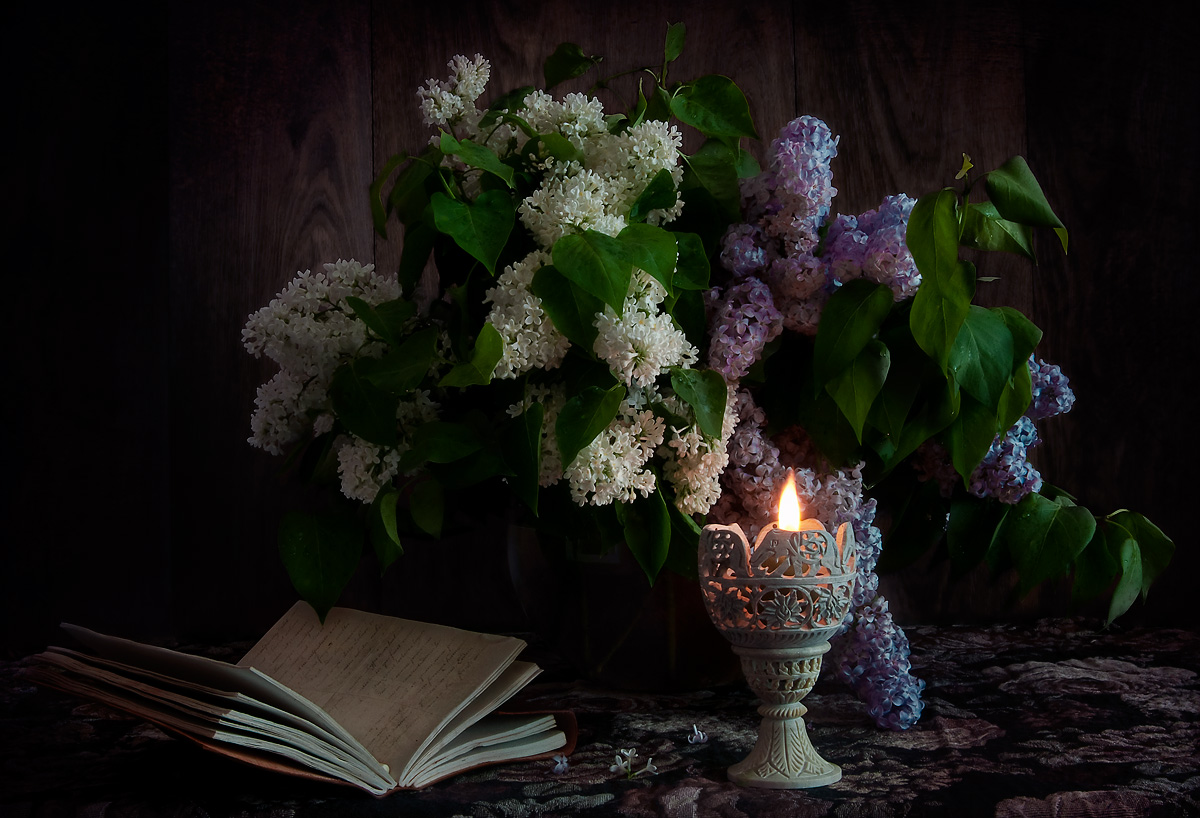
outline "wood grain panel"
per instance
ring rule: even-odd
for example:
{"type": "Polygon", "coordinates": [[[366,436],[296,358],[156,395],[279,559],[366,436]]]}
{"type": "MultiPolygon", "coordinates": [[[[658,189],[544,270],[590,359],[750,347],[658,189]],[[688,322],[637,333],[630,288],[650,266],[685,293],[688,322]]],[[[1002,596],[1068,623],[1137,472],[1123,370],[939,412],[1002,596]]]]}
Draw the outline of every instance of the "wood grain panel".
{"type": "Polygon", "coordinates": [[[1192,249],[1197,234],[1193,212],[1200,170],[1196,135],[1200,120],[1200,64],[1195,46],[1198,24],[1170,14],[1140,15],[1136,26],[1117,8],[1070,16],[1063,9],[1029,8],[1029,68],[1041,81],[1029,84],[1030,160],[1047,169],[1042,182],[1071,232],[1070,254],[1064,258],[1050,240],[1040,244],[1041,273],[1036,280],[1036,312],[1048,318],[1045,357],[1063,366],[1079,399],[1072,413],[1048,422],[1040,462],[1047,480],[1068,487],[1097,514],[1125,507],[1145,513],[1177,541],[1176,561],[1144,609],[1135,604],[1133,620],[1200,622],[1194,609],[1170,603],[1186,598],[1188,578],[1200,569],[1188,515],[1193,484],[1189,467],[1200,453],[1190,418],[1195,389],[1194,324],[1200,301],[1192,249]]]}
{"type": "MultiPolygon", "coordinates": [[[[838,210],[859,214],[895,191],[917,195],[950,183],[965,150],[983,170],[1023,152],[1072,232],[1071,254],[1065,258],[1043,239],[1036,273],[1016,259],[988,258],[986,272],[1003,279],[980,290],[981,302],[1016,304],[1045,329],[1044,356],[1064,366],[1080,399],[1073,413],[1044,425],[1043,472],[1100,512],[1125,503],[1159,522],[1181,545],[1176,564],[1144,616],[1195,622],[1184,583],[1197,566],[1185,515],[1197,445],[1190,432],[1191,330],[1198,302],[1193,263],[1198,78],[1196,25],[1171,14],[1076,13],[1033,2],[884,4],[867,2],[653,3],[475,2],[455,4],[270,0],[265,3],[172,3],[164,54],[145,49],[146,33],[81,17],[71,38],[49,26],[21,26],[35,36],[16,66],[65,43],[76,57],[47,90],[26,89],[18,110],[36,112],[47,136],[26,138],[16,178],[31,206],[10,211],[30,270],[45,257],[93,275],[55,302],[65,327],[88,328],[86,372],[74,382],[92,398],[86,411],[74,411],[78,395],[45,373],[80,350],[78,342],[47,342],[17,367],[18,394],[29,397],[9,427],[19,431],[21,537],[36,538],[63,508],[36,487],[60,478],[52,464],[122,460],[119,468],[76,468],[89,497],[70,509],[139,541],[103,553],[69,527],[64,546],[6,554],[6,582],[59,586],[41,603],[17,594],[40,628],[69,611],[76,619],[106,604],[98,594],[77,592],[87,582],[127,594],[115,622],[160,617],[169,594],[179,632],[213,636],[257,634],[294,596],[274,549],[279,513],[304,499],[274,476],[280,461],[247,446],[254,391],[273,371],[240,347],[241,325],[300,269],[347,256],[395,268],[401,238],[374,239],[365,194],[374,172],[390,155],[425,143],[414,90],[456,54],[482,53],[492,61],[494,90],[540,83],[542,59],[562,40],[604,56],[607,73],[658,60],[668,22],[687,22],[688,45],[672,76],[727,73],[745,90],[764,141],[796,114],[820,115],[843,138],[834,168],[838,210]],[[140,129],[169,69],[169,158],[157,154],[140,129]],[[161,474],[170,462],[169,484],[144,489],[162,515],[134,528],[123,484],[161,474]],[[84,178],[94,191],[84,224],[60,227],[62,196],[84,178]],[[147,435],[128,447],[105,444],[90,430],[43,452],[37,447],[65,424],[101,428],[119,439],[147,435]],[[145,206],[170,166],[169,238],[145,206]],[[97,125],[107,129],[87,160],[64,160],[97,125]],[[125,308],[166,317],[144,323],[114,320],[125,308]],[[147,251],[157,236],[169,246],[169,263],[147,251]],[[170,544],[156,543],[169,518],[170,544]],[[159,577],[172,562],[173,587],[159,577]],[[111,43],[107,62],[94,47],[111,43]]],[[[934,564],[895,584],[897,604],[916,615],[997,616],[1062,609],[1056,586],[1013,609],[992,585],[947,586],[934,564]]],[[[383,607],[422,581],[434,585],[454,576],[456,542],[413,550],[385,580],[359,579],[348,598],[383,607]]],[[[478,572],[493,579],[507,570],[493,542],[478,572]]],[[[45,330],[38,317],[13,322],[21,343],[45,330]]],[[[495,621],[514,614],[514,600],[496,592],[495,621]]],[[[587,89],[591,76],[556,90],[587,89]]]]}
{"type": "Polygon", "coordinates": [[[266,361],[254,361],[241,347],[240,332],[248,314],[268,302],[299,271],[344,257],[372,260],[371,228],[365,195],[372,174],[368,3],[277,3],[179,6],[172,16],[172,357],[172,489],[175,565],[179,586],[174,602],[179,627],[188,632],[219,634],[233,627],[248,633],[274,620],[293,595],[277,556],[275,533],[282,507],[299,501],[291,487],[281,490],[274,475],[282,463],[246,444],[255,389],[275,371],[266,361]]]}

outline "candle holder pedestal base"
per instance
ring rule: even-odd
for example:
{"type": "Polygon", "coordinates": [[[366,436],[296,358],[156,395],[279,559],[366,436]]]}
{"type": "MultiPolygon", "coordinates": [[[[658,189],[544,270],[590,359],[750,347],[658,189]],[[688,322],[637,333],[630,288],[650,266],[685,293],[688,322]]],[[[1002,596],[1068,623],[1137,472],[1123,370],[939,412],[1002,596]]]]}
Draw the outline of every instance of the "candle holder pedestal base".
{"type": "Polygon", "coordinates": [[[800,701],[811,690],[819,675],[823,655],[830,649],[827,641],[816,643],[809,642],[787,647],[757,648],[736,645],[732,648],[741,658],[743,671],[751,688],[764,703],[757,709],[763,717],[755,747],[747,758],[727,769],[730,780],[744,786],[777,789],[797,789],[829,785],[841,779],[841,768],[823,759],[811,744],[803,717],[807,709],[800,701]]]}

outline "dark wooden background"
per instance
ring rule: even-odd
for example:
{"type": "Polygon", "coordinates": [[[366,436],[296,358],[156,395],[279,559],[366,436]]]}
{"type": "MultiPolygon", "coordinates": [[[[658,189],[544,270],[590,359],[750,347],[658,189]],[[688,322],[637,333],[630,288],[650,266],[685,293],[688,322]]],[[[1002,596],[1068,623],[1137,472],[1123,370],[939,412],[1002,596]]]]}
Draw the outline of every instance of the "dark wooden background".
{"type": "MultiPolygon", "coordinates": [[[[254,390],[272,371],[240,347],[243,321],[300,271],[345,256],[394,268],[400,237],[379,240],[371,229],[365,190],[387,157],[425,142],[413,91],[457,53],[490,58],[495,92],[540,81],[542,59],[561,41],[575,41],[614,70],[657,61],[668,22],[687,22],[687,46],[674,75],[730,74],[746,92],[764,140],[799,113],[820,116],[843,138],[834,167],[838,211],[860,214],[891,192],[922,193],[950,183],[964,151],[984,170],[1018,153],[1026,156],[1072,236],[1066,259],[1044,236],[1036,270],[1012,258],[988,258],[980,301],[1018,306],[1047,332],[1040,354],[1064,367],[1079,398],[1074,412],[1043,425],[1042,473],[1100,514],[1124,506],[1147,514],[1178,542],[1175,564],[1134,620],[1197,624],[1190,586],[1195,573],[1193,476],[1198,452],[1192,414],[1196,315],[1198,30],[1181,6],[1099,8],[1037,2],[838,3],[470,2],[172,2],[166,9],[58,11],[32,3],[6,12],[5,77],[14,101],[4,221],[12,263],[7,290],[7,488],[0,597],[4,652],[41,648],[62,619],[126,634],[245,638],[260,633],[295,598],[275,552],[275,525],[296,495],[277,479],[279,462],[246,444],[254,390]]],[[[386,578],[357,581],[349,602],[495,629],[522,625],[506,583],[504,547],[496,540],[414,545],[386,578]]],[[[947,584],[941,567],[930,563],[888,583],[900,621],[1026,616],[1066,611],[1061,585],[1011,606],[1001,585],[947,584]]]]}

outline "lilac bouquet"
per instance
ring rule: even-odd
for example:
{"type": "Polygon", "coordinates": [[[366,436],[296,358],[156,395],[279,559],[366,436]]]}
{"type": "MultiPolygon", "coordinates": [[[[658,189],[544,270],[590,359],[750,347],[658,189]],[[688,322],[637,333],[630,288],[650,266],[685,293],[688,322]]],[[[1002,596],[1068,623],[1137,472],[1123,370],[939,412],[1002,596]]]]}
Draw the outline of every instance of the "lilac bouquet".
{"type": "Polygon", "coordinates": [[[1164,567],[1173,546],[1145,517],[1121,510],[1099,522],[1063,492],[1049,489],[1026,455],[1040,440],[1036,423],[1072,409],[1074,394],[1060,369],[1033,354],[1041,331],[1013,309],[986,310],[973,304],[974,266],[958,259],[958,246],[1017,252],[1032,258],[1031,226],[1054,228],[1066,249],[1066,233],[1020,157],[984,177],[990,201],[976,203],[948,188],[917,201],[903,194],[886,197],[879,207],[860,215],[831,214],[835,189],[831,165],[839,140],[824,122],[806,115],[787,124],[770,146],[768,169],[742,181],[743,217],[723,237],[720,259],[727,281],[707,293],[709,321],[708,363],[736,389],[738,424],[730,440],[722,494],[709,519],[741,525],[750,535],[775,518],[773,501],[788,472],[795,469],[806,511],[831,529],[851,522],[861,549],[851,613],[833,641],[833,666],[866,702],[878,725],[903,730],[920,718],[922,682],[911,675],[908,640],[892,619],[874,571],[886,544],[893,566],[944,539],[960,570],[986,558],[995,569],[1011,562],[1020,571],[1021,589],[1073,569],[1077,598],[1094,597],[1117,582],[1108,618],[1118,616],[1164,567]],[[880,499],[904,509],[886,537],[874,523],[880,499]],[[921,518],[937,521],[921,530],[906,521],[921,518]],[[1116,561],[1130,559],[1137,565],[1119,569],[1116,561]]]}
{"type": "Polygon", "coordinates": [[[446,79],[431,78],[417,92],[417,107],[432,136],[418,154],[399,153],[382,168],[369,194],[376,229],[382,236],[393,219],[404,227],[404,249],[396,274],[345,259],[299,275],[248,321],[242,335],[248,352],[275,360],[280,371],[258,391],[250,443],[288,460],[304,479],[331,487],[324,505],[286,514],[280,527],[280,553],[297,591],[324,615],[371,549],[384,569],[398,559],[409,537],[438,537],[476,497],[498,497],[505,513],[515,507],[548,538],[570,536],[628,548],[652,583],[665,568],[694,575],[699,532],[706,521],[739,522],[751,537],[774,516],[773,495],[785,471],[795,468],[808,513],[832,528],[849,521],[861,546],[853,610],[837,640],[834,667],[861,694],[878,724],[905,729],[919,717],[921,683],[911,676],[907,642],[878,593],[877,562],[913,550],[903,516],[885,534],[875,525],[877,508],[907,490],[905,506],[935,520],[957,562],[1014,563],[1024,588],[1071,569],[1081,598],[1115,587],[1110,616],[1119,615],[1167,564],[1171,543],[1142,516],[1123,510],[1098,521],[1064,492],[1048,488],[1025,456],[1039,438],[1035,423],[1069,409],[1074,398],[1062,373],[1033,354],[1041,332],[1015,310],[974,306],[975,268],[958,257],[959,245],[1031,255],[1034,226],[1067,235],[1020,157],[983,176],[989,200],[977,203],[949,188],[915,200],[898,194],[861,216],[833,215],[832,163],[839,140],[823,122],[806,116],[789,123],[771,144],[765,172],[741,143],[757,136],[743,92],[723,75],[667,81],[686,34],[678,23],[668,30],[661,64],[641,69],[634,107],[612,113],[590,94],[550,95],[553,86],[591,71],[600,60],[564,43],[546,62],[544,88],[522,87],[487,98],[491,67],[481,55],[453,57],[446,79]],[[687,154],[681,128],[699,132],[701,147],[687,154]]]}

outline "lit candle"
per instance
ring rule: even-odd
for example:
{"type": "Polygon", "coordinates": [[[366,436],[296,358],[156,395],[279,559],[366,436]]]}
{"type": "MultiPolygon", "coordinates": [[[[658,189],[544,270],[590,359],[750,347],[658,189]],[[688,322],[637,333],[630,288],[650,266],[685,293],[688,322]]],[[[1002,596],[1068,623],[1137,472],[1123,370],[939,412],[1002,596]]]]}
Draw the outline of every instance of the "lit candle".
{"type": "Polygon", "coordinates": [[[826,530],[817,518],[803,519],[795,484],[794,472],[789,469],[788,477],[780,496],[779,507],[778,529],[789,531],[816,530],[826,530]]]}

